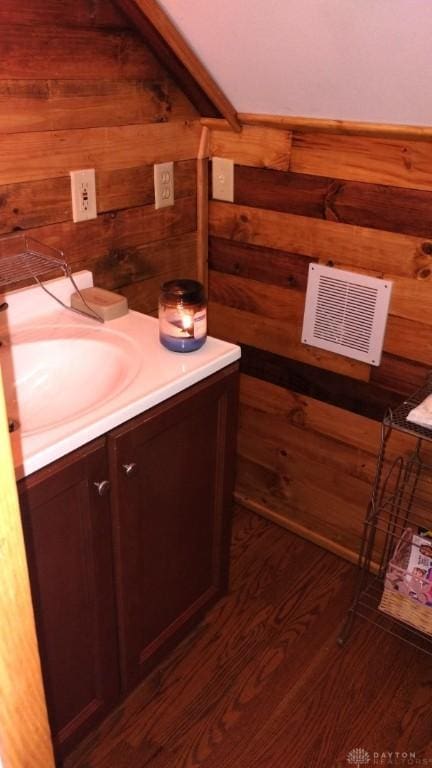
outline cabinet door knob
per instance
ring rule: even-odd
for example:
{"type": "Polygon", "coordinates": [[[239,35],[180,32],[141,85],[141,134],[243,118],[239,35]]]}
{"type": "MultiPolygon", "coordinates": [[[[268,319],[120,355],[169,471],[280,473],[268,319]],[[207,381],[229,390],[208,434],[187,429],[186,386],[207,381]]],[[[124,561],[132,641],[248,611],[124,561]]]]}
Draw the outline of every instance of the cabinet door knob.
{"type": "Polygon", "coordinates": [[[136,470],[136,466],[137,466],[135,462],[130,462],[132,463],[123,464],[122,466],[125,472],[125,473],[128,477],[134,474],[136,470]]]}
{"type": "Polygon", "coordinates": [[[109,492],[110,488],[110,481],[106,480],[105,480],[98,482],[94,482],[94,486],[98,489],[97,490],[99,496],[103,496],[107,494],[109,492]]]}

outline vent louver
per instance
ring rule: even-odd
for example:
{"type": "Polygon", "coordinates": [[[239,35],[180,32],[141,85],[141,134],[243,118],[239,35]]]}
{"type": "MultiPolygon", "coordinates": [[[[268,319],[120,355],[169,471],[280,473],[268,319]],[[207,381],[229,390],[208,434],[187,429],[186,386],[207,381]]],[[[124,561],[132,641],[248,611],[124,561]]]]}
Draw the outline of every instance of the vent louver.
{"type": "Polygon", "coordinates": [[[392,283],[387,281],[320,265],[310,264],[302,337],[302,342],[376,365],[380,363],[392,283]]]}

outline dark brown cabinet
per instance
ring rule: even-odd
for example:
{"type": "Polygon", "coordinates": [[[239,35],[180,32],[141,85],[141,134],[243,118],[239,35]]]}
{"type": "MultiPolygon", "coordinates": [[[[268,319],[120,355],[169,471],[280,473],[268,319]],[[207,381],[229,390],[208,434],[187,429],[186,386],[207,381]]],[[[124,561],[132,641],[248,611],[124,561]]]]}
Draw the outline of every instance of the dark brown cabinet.
{"type": "Polygon", "coordinates": [[[235,445],[236,377],[222,372],[155,408],[114,431],[108,441],[111,465],[115,468],[113,502],[114,541],[117,587],[121,674],[124,689],[128,691],[199,618],[203,611],[226,589],[228,570],[227,562],[235,445]]]}
{"type": "Polygon", "coordinates": [[[234,364],[126,423],[106,435],[19,482],[21,507],[46,694],[54,743],[59,755],[64,754],[82,737],[121,699],[201,617],[204,611],[227,588],[231,507],[234,473],[238,364],[234,364]]]}
{"type": "Polygon", "coordinates": [[[52,733],[56,752],[63,753],[94,726],[111,709],[119,694],[119,685],[111,536],[110,499],[107,487],[98,485],[108,479],[105,441],[101,439],[75,452],[20,482],[19,487],[22,516],[45,689],[52,733]]]}

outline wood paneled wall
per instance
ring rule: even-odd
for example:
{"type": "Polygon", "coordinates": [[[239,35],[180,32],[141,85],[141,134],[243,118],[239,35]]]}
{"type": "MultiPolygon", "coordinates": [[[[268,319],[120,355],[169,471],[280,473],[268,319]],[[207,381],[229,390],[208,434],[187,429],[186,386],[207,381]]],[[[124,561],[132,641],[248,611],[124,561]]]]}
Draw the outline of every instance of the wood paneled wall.
{"type": "MultiPolygon", "coordinates": [[[[432,362],[430,339],[432,328],[432,143],[426,138],[413,140],[246,125],[240,134],[216,128],[216,120],[210,129],[210,153],[235,160],[235,203],[209,203],[210,332],[243,345],[237,496],[240,501],[347,557],[354,557],[372,479],[383,410],[421,383],[432,362]],[[308,266],[313,261],[385,277],[395,281],[382,365],[377,368],[301,344],[300,339],[308,266]]],[[[197,251],[204,253],[204,230],[197,235],[197,164],[202,128],[195,108],[115,5],[108,0],[22,0],[2,0],[0,16],[0,235],[23,230],[42,242],[62,249],[73,269],[92,268],[98,285],[124,293],[133,308],[154,313],[160,281],[172,277],[197,275],[197,251]],[[90,166],[96,169],[98,218],[78,225],[72,222],[69,171],[90,166]],[[156,211],[153,202],[153,162],[175,161],[175,206],[156,211]]]]}
{"type": "Polygon", "coordinates": [[[222,130],[211,130],[211,154],[235,159],[235,203],[211,201],[209,209],[210,246],[209,251],[210,328],[213,334],[242,344],[243,351],[237,500],[352,560],[356,555],[373,478],[382,417],[387,406],[393,405],[423,382],[432,362],[432,142],[302,132],[247,126],[241,138],[222,130]],[[394,280],[394,285],[382,363],[378,368],[305,345],[300,342],[308,266],[313,261],[394,280]]]}
{"type": "Polygon", "coordinates": [[[0,16],[0,235],[22,230],[42,242],[62,249],[73,269],[92,268],[96,284],[126,294],[132,307],[150,313],[156,308],[159,283],[165,278],[196,275],[196,160],[201,132],[197,112],[115,5],[108,0],[22,0],[2,0],[0,16]],[[72,221],[69,171],[89,167],[96,169],[98,218],[75,225],[72,221]],[[156,211],[153,204],[153,162],[175,161],[175,206],[156,211]]]}

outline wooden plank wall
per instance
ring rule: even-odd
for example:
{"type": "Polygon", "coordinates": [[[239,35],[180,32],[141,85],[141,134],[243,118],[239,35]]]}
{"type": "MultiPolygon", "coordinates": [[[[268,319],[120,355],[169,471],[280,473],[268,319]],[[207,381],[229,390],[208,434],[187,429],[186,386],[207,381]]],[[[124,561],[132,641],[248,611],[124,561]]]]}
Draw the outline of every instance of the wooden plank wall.
{"type": "Polygon", "coordinates": [[[67,0],[56,2],[2,0],[0,16],[0,235],[22,230],[42,242],[62,249],[74,270],[88,268],[94,270],[96,284],[125,293],[132,307],[149,313],[156,309],[159,283],[165,278],[196,275],[196,161],[201,130],[196,111],[113,2],[106,0],[67,0]],[[69,170],[92,167],[96,169],[98,218],[77,224],[72,223],[69,170]],[[156,211],[153,204],[153,162],[175,161],[175,206],[156,211]]]}
{"type": "Polygon", "coordinates": [[[211,130],[211,154],[235,159],[235,203],[209,202],[209,255],[210,329],[213,334],[242,344],[241,406],[236,495],[240,502],[350,559],[355,559],[375,468],[381,419],[387,405],[393,405],[423,382],[432,362],[432,142],[302,132],[247,126],[240,137],[222,130],[211,130]],[[308,267],[312,261],[391,279],[394,285],[382,364],[377,368],[300,343],[308,267]]]}

